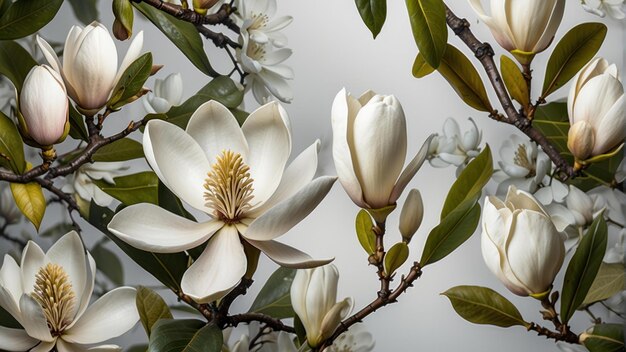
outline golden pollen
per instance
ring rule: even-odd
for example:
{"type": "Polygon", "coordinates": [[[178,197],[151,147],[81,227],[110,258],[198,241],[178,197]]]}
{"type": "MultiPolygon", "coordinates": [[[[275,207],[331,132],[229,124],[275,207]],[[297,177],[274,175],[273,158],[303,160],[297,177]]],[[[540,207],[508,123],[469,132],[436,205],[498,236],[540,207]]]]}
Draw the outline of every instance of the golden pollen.
{"type": "Polygon", "coordinates": [[[233,223],[238,221],[244,212],[251,208],[250,202],[253,198],[253,180],[250,176],[249,170],[249,166],[244,163],[240,154],[229,150],[225,150],[219,155],[216,162],[212,166],[204,185],[207,192],[204,193],[204,197],[207,201],[206,205],[215,211],[215,215],[223,221],[229,223],[233,223]]]}
{"type": "Polygon", "coordinates": [[[66,272],[60,265],[49,263],[38,271],[32,295],[33,299],[39,303],[42,307],[52,336],[60,336],[72,321],[73,319],[72,315],[74,308],[76,298],[69,278],[66,272]]]}
{"type": "Polygon", "coordinates": [[[520,144],[515,152],[514,163],[519,166],[528,169],[530,171],[526,178],[535,177],[535,166],[529,158],[524,144],[520,144]]]}

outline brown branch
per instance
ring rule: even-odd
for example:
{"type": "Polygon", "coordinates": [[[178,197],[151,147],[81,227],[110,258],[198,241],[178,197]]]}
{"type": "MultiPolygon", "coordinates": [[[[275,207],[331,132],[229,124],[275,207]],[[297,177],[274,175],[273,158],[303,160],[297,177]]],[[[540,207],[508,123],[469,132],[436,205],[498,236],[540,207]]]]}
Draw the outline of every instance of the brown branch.
{"type": "Polygon", "coordinates": [[[242,313],[244,314],[239,314],[228,316],[224,319],[225,326],[231,326],[235,327],[241,323],[249,323],[255,321],[263,323],[275,331],[283,331],[291,333],[295,333],[296,332],[294,328],[285,324],[280,320],[264,314],[260,313],[242,313]]]}
{"type": "Polygon", "coordinates": [[[234,23],[228,18],[236,9],[228,4],[224,4],[215,14],[202,15],[190,9],[187,9],[180,5],[165,2],[161,0],[132,0],[135,2],[139,3],[143,2],[157,9],[184,21],[189,22],[195,25],[200,25],[207,24],[212,25],[223,24],[227,25],[229,29],[233,30],[239,34],[237,25],[233,27],[234,23]]]}
{"type": "Polygon", "coordinates": [[[561,341],[566,342],[572,344],[580,344],[579,337],[575,334],[568,330],[566,334],[560,332],[556,332],[544,327],[537,324],[533,322],[527,328],[528,331],[536,331],[538,336],[544,336],[548,339],[553,339],[556,341],[561,341]]]}
{"type": "Polygon", "coordinates": [[[6,223],[0,227],[0,238],[1,238],[13,243],[18,246],[22,249],[27,245],[27,241],[21,238],[15,237],[12,236],[5,232],[7,227],[10,224],[6,223]]]}
{"type": "Polygon", "coordinates": [[[469,23],[466,19],[462,19],[458,17],[446,5],[446,19],[448,26],[466,45],[471,50],[482,65],[506,114],[506,118],[496,120],[513,125],[542,147],[544,151],[550,158],[560,171],[562,180],[575,177],[576,172],[541,132],[533,127],[531,120],[517,111],[507,91],[493,58],[494,52],[490,44],[478,40],[471,31],[469,23]]]}

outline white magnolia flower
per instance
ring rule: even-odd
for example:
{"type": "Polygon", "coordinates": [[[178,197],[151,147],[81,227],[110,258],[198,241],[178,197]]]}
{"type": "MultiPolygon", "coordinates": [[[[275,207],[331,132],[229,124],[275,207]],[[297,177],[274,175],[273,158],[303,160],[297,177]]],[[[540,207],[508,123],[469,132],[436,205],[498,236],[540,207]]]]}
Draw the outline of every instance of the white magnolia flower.
{"type": "Polygon", "coordinates": [[[614,189],[604,186],[599,186],[589,191],[589,194],[593,197],[598,197],[596,201],[600,204],[601,207],[606,207],[606,211],[605,215],[612,221],[622,227],[626,227],[626,194],[618,189],[614,189]]]}
{"type": "Polygon", "coordinates": [[[569,187],[569,193],[565,199],[567,207],[572,213],[575,219],[576,225],[584,227],[591,224],[596,216],[605,208],[598,197],[592,197],[571,184],[569,187]]]}
{"type": "Polygon", "coordinates": [[[492,177],[499,183],[497,194],[502,195],[506,193],[510,185],[514,185],[518,189],[528,192],[533,193],[537,190],[539,185],[550,170],[551,164],[549,157],[542,151],[537,146],[533,141],[521,137],[517,135],[512,135],[504,142],[499,151],[501,161],[499,161],[500,170],[496,171],[492,177]]]}
{"type": "Polygon", "coordinates": [[[462,167],[469,162],[470,159],[476,157],[480,152],[479,145],[482,139],[482,131],[479,130],[474,120],[469,118],[472,125],[469,130],[462,134],[458,123],[453,118],[449,118],[444,122],[443,129],[443,135],[435,135],[431,144],[429,151],[428,159],[431,165],[435,167],[445,167],[451,164],[458,167],[462,167]]]}
{"type": "Polygon", "coordinates": [[[481,0],[469,0],[471,5],[480,18],[490,29],[497,42],[505,49],[512,52],[516,51],[525,54],[536,54],[546,49],[552,41],[563,16],[565,4],[565,0],[490,0],[490,16],[486,13],[481,0]]]}
{"type": "Polygon", "coordinates": [[[368,90],[358,100],[343,89],[337,94],[332,107],[333,148],[333,158],[340,182],[354,203],[364,209],[379,209],[395,204],[404,189],[417,172],[426,158],[432,137],[428,138],[411,162],[404,167],[407,150],[407,136],[405,115],[399,101],[393,96],[378,95],[368,90]]]}
{"type": "Polygon", "coordinates": [[[40,47],[47,61],[63,78],[68,94],[85,113],[94,114],[106,104],[113,89],[127,67],[139,56],[143,43],[143,32],[139,32],[133,40],[119,68],[116,48],[113,40],[105,26],[95,21],[86,27],[73,26],[67,36],[63,52],[63,61],[62,65],[53,48],[42,38],[37,38],[40,47]]]}
{"type": "MultiPolygon", "coordinates": [[[[298,350],[294,344],[292,335],[283,331],[276,333],[269,333],[276,339],[268,340],[263,340],[263,343],[251,349],[250,346],[250,340],[249,336],[255,336],[253,335],[243,334],[237,342],[233,346],[230,352],[297,352],[298,350]]],[[[257,344],[262,341],[257,340],[257,344]]],[[[262,338],[266,336],[265,334],[262,338]]]]}
{"type": "Polygon", "coordinates": [[[625,249],[626,241],[625,242],[626,234],[626,229],[622,228],[619,234],[619,239],[614,246],[608,249],[605,254],[603,261],[607,263],[625,263],[625,257],[626,247],[625,249]]]}
{"type": "Polygon", "coordinates": [[[62,189],[65,193],[76,194],[86,201],[94,201],[98,206],[106,207],[110,205],[113,200],[113,198],[98,187],[93,181],[96,180],[102,180],[112,185],[115,184],[114,178],[123,174],[129,168],[122,162],[95,162],[82,165],[75,173],[66,176],[66,183],[62,189]]]}
{"type": "Polygon", "coordinates": [[[236,6],[238,10],[237,17],[241,25],[242,29],[247,31],[250,40],[262,45],[269,43],[276,47],[284,47],[287,43],[287,38],[280,30],[289,25],[293,19],[291,16],[286,16],[275,18],[276,10],[276,0],[254,0],[256,1],[236,0],[236,6]]]}
{"type": "Polygon", "coordinates": [[[354,324],[349,330],[338,337],[331,346],[325,349],[324,352],[369,352],[373,351],[375,344],[372,334],[365,330],[362,324],[354,324]]]}
{"type": "Polygon", "coordinates": [[[19,98],[19,109],[21,113],[20,126],[24,133],[41,146],[49,146],[61,142],[67,135],[69,131],[69,104],[63,78],[48,65],[37,65],[31,69],[25,79],[19,98]]]}
{"type": "Polygon", "coordinates": [[[623,143],[626,136],[626,97],[623,86],[620,80],[617,65],[608,63],[604,58],[596,58],[590,62],[580,71],[571,87],[568,98],[568,107],[569,121],[571,126],[568,135],[567,146],[578,161],[583,161],[591,157],[609,152],[623,143]]]}
{"type": "MultiPolygon", "coordinates": [[[[11,256],[5,255],[4,262],[0,271],[0,305],[20,323],[23,329],[13,329],[0,326],[1,349],[9,351],[20,351],[47,352],[54,349],[59,352],[86,351],[89,345],[98,344],[127,332],[135,325],[139,318],[135,302],[136,292],[134,288],[122,287],[110,291],[88,307],[94,285],[96,270],[94,259],[85,250],[77,233],[70,232],[57,241],[45,254],[36,243],[30,241],[25,248],[19,266],[11,256]]],[[[90,349],[105,352],[122,350],[116,345],[102,345],[90,349]]]]}
{"type": "Polygon", "coordinates": [[[267,103],[272,95],[281,101],[288,103],[293,99],[293,92],[287,81],[294,78],[294,71],[288,66],[282,63],[292,55],[292,50],[287,48],[275,48],[269,43],[261,44],[250,39],[250,35],[245,26],[254,24],[249,22],[241,26],[241,33],[239,41],[243,48],[237,50],[238,60],[241,64],[242,69],[248,74],[246,77],[246,88],[251,89],[256,100],[261,104],[267,103]]]}
{"type": "Polygon", "coordinates": [[[21,211],[17,207],[10,188],[7,186],[0,191],[0,218],[4,219],[4,225],[9,225],[18,223],[22,216],[21,211]]]}
{"type": "Polygon", "coordinates": [[[618,19],[622,19],[626,18],[626,14],[625,14],[623,9],[624,5],[624,0],[583,0],[581,4],[584,10],[590,13],[603,17],[607,14],[611,17],[618,19]]]}
{"type": "Polygon", "coordinates": [[[337,303],[337,288],[339,276],[338,269],[331,264],[312,269],[298,270],[294,278],[291,288],[291,300],[294,311],[300,319],[306,331],[307,341],[311,347],[316,347],[332,335],[343,319],[347,317],[353,307],[353,300],[349,297],[337,303]]]}
{"type": "Polygon", "coordinates": [[[504,201],[492,196],[486,198],[483,212],[481,245],[484,260],[488,267],[509,290],[515,294],[522,296],[538,296],[548,293],[555,277],[562,265],[565,253],[564,243],[560,235],[543,206],[530,194],[511,186],[504,201]]]}
{"type": "Polygon", "coordinates": [[[310,213],[328,193],[337,178],[326,176],[313,180],[317,166],[318,140],[305,150],[285,169],[291,150],[291,135],[286,111],[277,103],[266,104],[249,115],[242,127],[228,109],[216,101],[209,101],[198,108],[191,117],[186,130],[161,120],[151,120],[144,131],[143,147],[147,160],[161,181],[184,202],[209,216],[208,221],[197,223],[173,214],[157,206],[144,203],[130,206],[117,213],[108,226],[109,230],[132,246],[152,252],[169,253],[185,251],[207,242],[206,249],[187,270],[182,279],[181,287],[186,294],[201,303],[214,301],[222,297],[238,284],[246,271],[247,261],[242,240],[263,252],[271,259],[282,266],[299,268],[320,266],[332,260],[314,260],[305,253],[273,240],[288,231],[310,213]]]}
{"type": "Polygon", "coordinates": [[[171,107],[180,105],[183,101],[183,85],[181,73],[169,74],[165,79],[155,79],[154,92],[150,92],[142,99],[145,110],[149,113],[164,113],[170,110],[171,107]]]}

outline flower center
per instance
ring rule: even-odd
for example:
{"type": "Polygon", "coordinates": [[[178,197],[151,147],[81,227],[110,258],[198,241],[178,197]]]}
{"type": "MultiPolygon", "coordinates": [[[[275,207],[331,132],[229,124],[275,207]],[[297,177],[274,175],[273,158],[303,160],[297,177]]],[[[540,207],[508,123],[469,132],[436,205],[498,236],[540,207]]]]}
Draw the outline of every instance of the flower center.
{"type": "Polygon", "coordinates": [[[533,162],[529,158],[524,144],[520,144],[516,152],[515,151],[514,163],[519,166],[528,169],[530,173],[525,178],[535,177],[535,166],[533,162]]]}
{"type": "Polygon", "coordinates": [[[249,28],[252,29],[259,29],[265,27],[269,21],[269,19],[268,15],[261,13],[257,13],[259,14],[253,14],[252,17],[253,22],[249,28]]]}
{"type": "Polygon", "coordinates": [[[256,61],[261,61],[264,59],[266,52],[264,45],[259,45],[259,44],[252,41],[250,41],[248,46],[247,55],[249,57],[256,61]]]}
{"type": "Polygon", "coordinates": [[[225,150],[219,155],[216,162],[212,166],[204,185],[207,192],[204,193],[204,197],[207,201],[206,205],[214,210],[215,215],[221,220],[227,223],[234,223],[238,222],[244,212],[251,208],[250,202],[253,198],[253,180],[250,176],[249,170],[249,166],[244,163],[240,154],[229,150],[225,150]]]}
{"type": "Polygon", "coordinates": [[[39,303],[42,307],[52,336],[60,336],[72,321],[72,315],[74,308],[76,298],[70,281],[68,275],[60,265],[49,263],[38,271],[32,295],[33,299],[39,303]]]}

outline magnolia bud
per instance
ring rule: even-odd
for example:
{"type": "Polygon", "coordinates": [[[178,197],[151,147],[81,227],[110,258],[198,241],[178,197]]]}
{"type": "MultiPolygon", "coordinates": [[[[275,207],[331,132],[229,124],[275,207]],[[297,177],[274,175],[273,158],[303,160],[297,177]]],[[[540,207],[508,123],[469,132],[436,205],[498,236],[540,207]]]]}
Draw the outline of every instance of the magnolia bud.
{"type": "Polygon", "coordinates": [[[112,30],[115,37],[119,40],[125,40],[129,38],[132,34],[134,15],[133,8],[129,0],[114,0],[112,5],[113,11],[115,18],[112,30]]]}
{"type": "Polygon", "coordinates": [[[404,204],[403,205],[400,216],[400,222],[399,229],[404,241],[409,243],[412,237],[418,229],[422,222],[424,209],[420,192],[416,189],[411,189],[404,204]]]}
{"type": "Polygon", "coordinates": [[[568,134],[567,146],[577,160],[586,160],[590,156],[594,146],[595,138],[593,128],[587,121],[579,121],[570,127],[568,134]]]}
{"type": "Polygon", "coordinates": [[[19,98],[19,109],[22,116],[20,120],[20,127],[25,136],[40,146],[47,147],[62,141],[67,135],[69,127],[69,104],[64,83],[60,75],[47,65],[40,65],[32,68],[25,79],[19,98]]]}
{"type": "Polygon", "coordinates": [[[193,5],[194,11],[202,15],[206,14],[208,9],[212,8],[219,0],[193,0],[193,5]]]}

